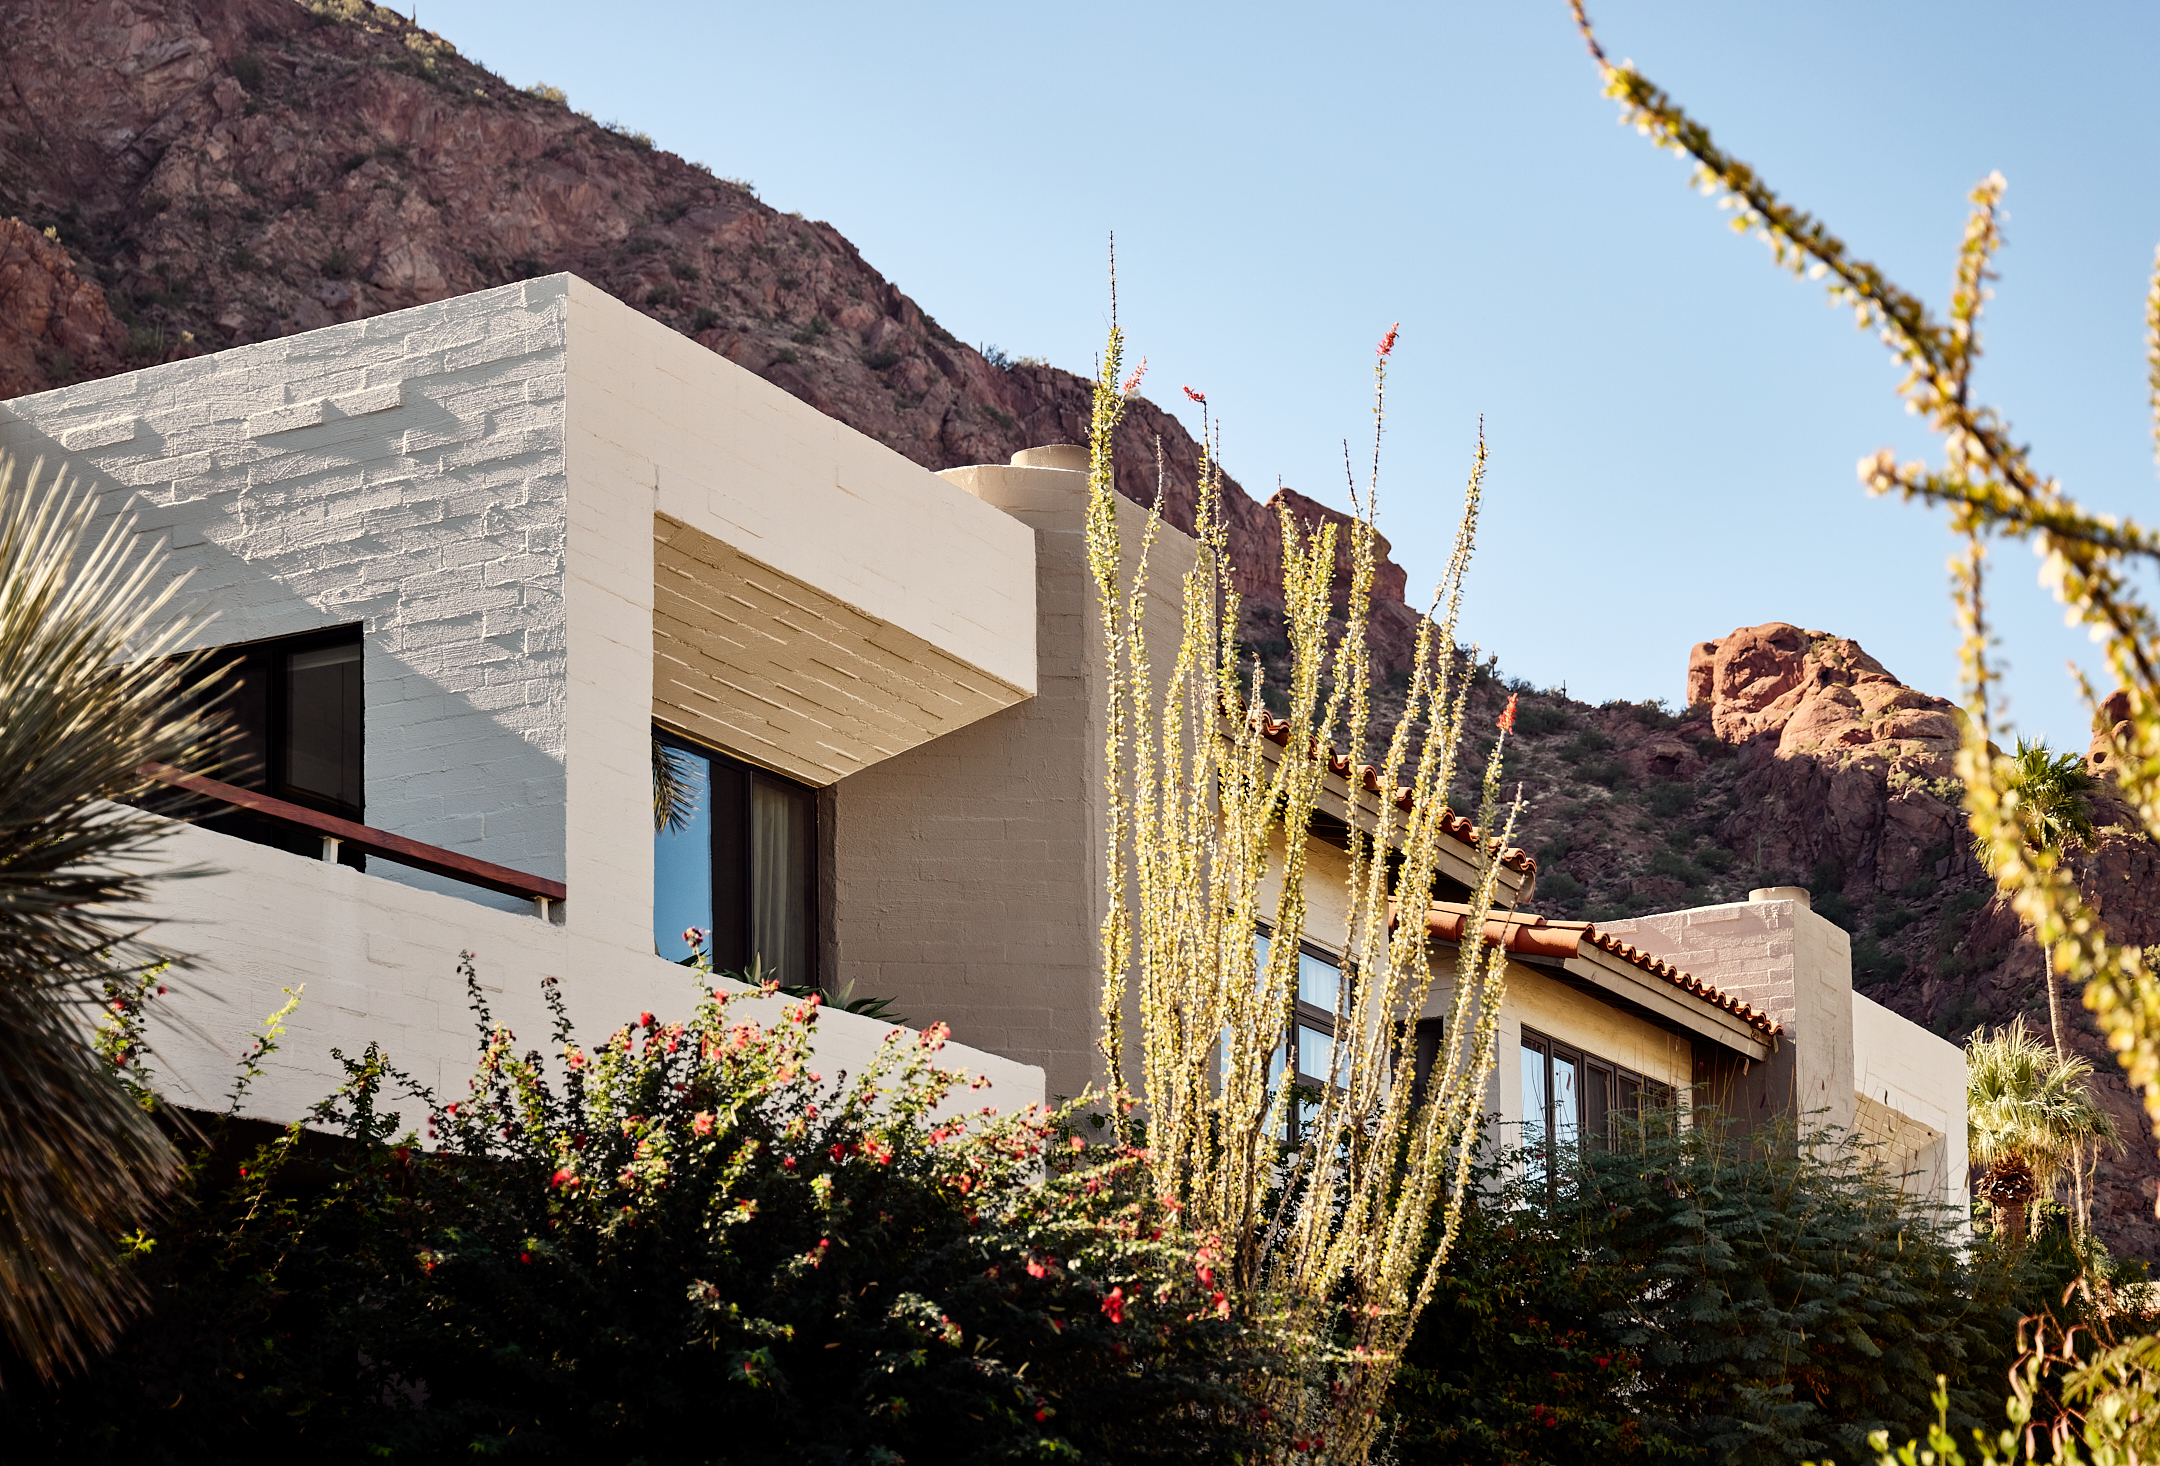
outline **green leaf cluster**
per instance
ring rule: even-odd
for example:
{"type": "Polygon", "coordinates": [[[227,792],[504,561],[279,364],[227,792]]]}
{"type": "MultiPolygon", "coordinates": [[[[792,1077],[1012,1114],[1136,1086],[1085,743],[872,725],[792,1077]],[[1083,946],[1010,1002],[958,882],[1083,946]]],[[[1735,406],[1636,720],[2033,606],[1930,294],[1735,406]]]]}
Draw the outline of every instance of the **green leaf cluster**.
{"type": "Polygon", "coordinates": [[[556,992],[553,1057],[524,1051],[488,1013],[469,961],[464,970],[484,1039],[476,1074],[457,1101],[438,1100],[371,1046],[305,1126],[284,1131],[208,1119],[186,1202],[133,1249],[153,1310],[113,1357],[58,1389],[0,1394],[0,1432],[50,1458],[83,1461],[432,1460],[458,1456],[663,1462],[1229,1460],[1248,1437],[1233,1382],[1255,1365],[1255,1337],[1215,1277],[1215,1250],[1153,1199],[1136,1152],[1070,1148],[1045,1114],[966,1113],[967,1079],[937,1063],[944,1033],[897,1030],[854,1078],[811,1072],[817,1000],[790,1004],[763,988],[763,1024],[740,1017],[740,989],[707,990],[687,1024],[642,1015],[588,1049],[575,1038],[556,992]]]}

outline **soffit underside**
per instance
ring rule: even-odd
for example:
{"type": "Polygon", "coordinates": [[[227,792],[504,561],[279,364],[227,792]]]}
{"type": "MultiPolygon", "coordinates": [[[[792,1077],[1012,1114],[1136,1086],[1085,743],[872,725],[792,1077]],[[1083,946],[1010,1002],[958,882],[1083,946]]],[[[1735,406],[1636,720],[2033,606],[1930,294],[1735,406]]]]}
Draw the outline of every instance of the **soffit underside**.
{"type": "Polygon", "coordinates": [[[654,718],[713,746],[812,785],[823,786],[1019,702],[1027,695],[912,633],[863,614],[833,595],[743,556],[719,540],[664,516],[654,516],[654,718]]]}

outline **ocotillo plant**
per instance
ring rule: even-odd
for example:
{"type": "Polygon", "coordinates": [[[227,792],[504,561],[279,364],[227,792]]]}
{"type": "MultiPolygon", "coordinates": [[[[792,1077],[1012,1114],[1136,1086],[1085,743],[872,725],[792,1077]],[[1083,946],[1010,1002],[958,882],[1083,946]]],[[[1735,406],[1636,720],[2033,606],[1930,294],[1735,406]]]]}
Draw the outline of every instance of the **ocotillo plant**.
{"type": "MultiPolygon", "coordinates": [[[[1283,512],[1284,600],[1292,663],[1281,722],[1265,713],[1258,668],[1242,661],[1223,516],[1219,437],[1206,424],[1195,528],[1197,559],[1183,581],[1181,638],[1161,678],[1143,629],[1147,560],[1161,527],[1159,502],[1129,574],[1120,547],[1111,439],[1140,373],[1122,381],[1124,341],[1114,319],[1094,389],[1087,549],[1098,590],[1109,698],[1105,754],[1107,915],[1102,932],[1102,1048],[1114,1092],[1130,1085],[1126,1034],[1136,1015],[1141,1055],[1131,1123],[1143,1131],[1158,1196],[1175,1199],[1196,1232],[1217,1237],[1244,1296],[1257,1298],[1301,1367],[1250,1381],[1273,1459],[1362,1460],[1399,1354],[1452,1241],[1478,1140],[1506,963],[1498,949],[1466,941],[1452,969],[1444,1050],[1419,1094],[1410,1082],[1412,1031],[1436,983],[1424,915],[1451,817],[1446,809],[1476,664],[1455,642],[1487,459],[1479,438],[1453,553],[1419,633],[1408,699],[1378,771],[1333,753],[1367,747],[1372,672],[1366,632],[1376,562],[1379,437],[1392,328],[1377,349],[1374,472],[1349,526],[1350,586],[1337,602],[1335,527],[1307,529],[1283,512]],[[1348,937],[1328,1083],[1317,1097],[1294,1094],[1282,1068],[1311,884],[1343,878],[1348,937]],[[1307,869],[1315,809],[1331,790],[1349,815],[1347,877],[1307,869]],[[1435,1212],[1442,1218],[1437,1256],[1429,1242],[1435,1212]]],[[[1476,827],[1480,866],[1467,930],[1483,931],[1518,806],[1502,806],[1498,785],[1512,702],[1486,766],[1476,827]]]]}
{"type": "MultiPolygon", "coordinates": [[[[1998,250],[2005,178],[1994,172],[1978,184],[1956,262],[1947,321],[1862,259],[1817,219],[1783,201],[1753,169],[1715,144],[1709,131],[1631,64],[1612,62],[1597,40],[1579,0],[1569,0],[1581,33],[1623,120],[1664,149],[1693,160],[1695,186],[1731,213],[1732,227],[1767,242],[1778,265],[1825,282],[1833,301],[1852,309],[1861,328],[1877,333],[1905,370],[1900,395],[1943,439],[1943,466],[1898,461],[1887,448],[1862,458],[1858,474],[1869,491],[1944,507],[1964,547],[1952,562],[1954,595],[1962,633],[1964,732],[1958,763],[1971,829],[1999,886],[2034,932],[2056,975],[2076,981],[2156,1126],[2160,1126],[2160,978],[2146,950],[2110,936],[2059,849],[2045,840],[2045,809],[2019,792],[2016,759],[1991,742],[1995,679],[1983,592],[1988,540],[2028,541],[2042,559],[2042,580],[2100,644],[2130,707],[2126,723],[2102,727],[2120,791],[2148,838],[2160,838],[2160,622],[2139,589],[2138,574],[2160,564],[2160,533],[2122,517],[2089,510],[2037,467],[1999,412],[1974,398],[1970,374],[1981,353],[1980,323],[1998,250]]],[[[2084,1376],[2097,1402],[2087,1424],[2105,1417],[2148,1422],[2154,1418],[2155,1376],[2141,1370],[2119,1377],[2084,1376]]],[[[2146,298],[2148,393],[2156,445],[2160,447],[2160,253],[2146,298]]],[[[2120,1346],[2129,1351],[2160,1349],[2158,1335],[2120,1346]]],[[[2078,675],[2089,704],[2094,690],[2078,675]]]]}

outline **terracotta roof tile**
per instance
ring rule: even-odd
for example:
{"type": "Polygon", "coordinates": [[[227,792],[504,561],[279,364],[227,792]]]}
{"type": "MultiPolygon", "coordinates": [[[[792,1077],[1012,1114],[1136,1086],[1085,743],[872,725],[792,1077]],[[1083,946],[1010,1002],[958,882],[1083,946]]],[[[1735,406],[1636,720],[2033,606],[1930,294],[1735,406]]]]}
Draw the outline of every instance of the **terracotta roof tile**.
{"type": "MultiPolygon", "coordinates": [[[[1329,744],[1325,753],[1329,769],[1348,784],[1354,782],[1369,793],[1382,794],[1378,770],[1370,764],[1356,764],[1354,781],[1352,760],[1329,744]]],[[[1477,827],[1473,821],[1444,806],[1441,812],[1441,828],[1460,843],[1475,848],[1477,841],[1477,827]]],[[[1537,868],[1536,858],[1518,847],[1501,848],[1495,839],[1487,847],[1497,850],[1502,865],[1521,874],[1534,876],[1537,868]]],[[[1290,726],[1287,720],[1267,718],[1259,725],[1262,735],[1278,745],[1287,748],[1290,726]]],[[[1407,814],[1413,807],[1412,791],[1407,787],[1398,787],[1393,794],[1393,804],[1407,814]]]]}
{"type": "MultiPolygon", "coordinates": [[[[1533,915],[1504,919],[1487,919],[1484,940],[1517,955],[1564,959],[1578,956],[1583,946],[1594,947],[1668,983],[1686,993],[1743,1021],[1771,1040],[1784,1032],[1771,1016],[1701,980],[1653,954],[1596,929],[1590,922],[1554,921],[1533,915]]],[[[1436,904],[1427,912],[1427,929],[1434,938],[1453,943],[1460,943],[1468,913],[1436,904]]]]}

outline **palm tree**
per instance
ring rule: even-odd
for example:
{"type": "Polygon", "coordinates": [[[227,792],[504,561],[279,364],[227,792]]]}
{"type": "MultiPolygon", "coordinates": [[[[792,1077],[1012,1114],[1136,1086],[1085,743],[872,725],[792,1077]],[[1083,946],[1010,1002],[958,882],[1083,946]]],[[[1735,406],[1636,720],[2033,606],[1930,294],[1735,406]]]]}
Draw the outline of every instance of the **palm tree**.
{"type": "Polygon", "coordinates": [[[2028,1207],[2033,1198],[2050,1193],[2058,1173],[2088,1144],[2120,1147],[2120,1138],[2112,1118],[2094,1102],[2085,1082],[2092,1069],[2083,1058],[2059,1054],[2030,1036],[2015,1023],[1990,1036],[1982,1029],[1967,1046],[1969,1152],[1974,1163],[1985,1168],[1977,1193],[2005,1215],[1997,1231],[2012,1238],[2028,1231],[2028,1207]]]}
{"type": "Polygon", "coordinates": [[[207,685],[196,659],[172,655],[198,623],[176,615],[174,582],[156,549],[144,550],[124,516],[93,538],[97,495],[56,480],[41,492],[35,470],[19,484],[13,463],[0,455],[0,1326],[22,1360],[48,1380],[110,1344],[141,1298],[116,1258],[115,1237],[140,1226],[178,1175],[178,1152],[88,1043],[91,1012],[108,997],[106,987],[147,963],[125,909],[147,892],[146,862],[168,822],[114,803],[142,790],[138,767],[152,760],[202,768],[216,745],[198,693],[207,685]]]}
{"type": "MultiPolygon", "coordinates": [[[[2095,838],[2090,799],[2096,781],[2082,757],[2074,753],[2052,754],[2044,741],[2031,743],[2019,738],[2008,783],[2011,811],[2019,818],[2029,850],[2058,854],[2070,844],[2090,844],[2095,838]]],[[[2052,1041],[2059,1056],[2067,1053],[2058,985],[2053,975],[2052,951],[2043,944],[2042,953],[2052,1041]]],[[[1976,843],[1976,853],[1985,865],[1989,863],[1989,852],[1976,843]]]]}

